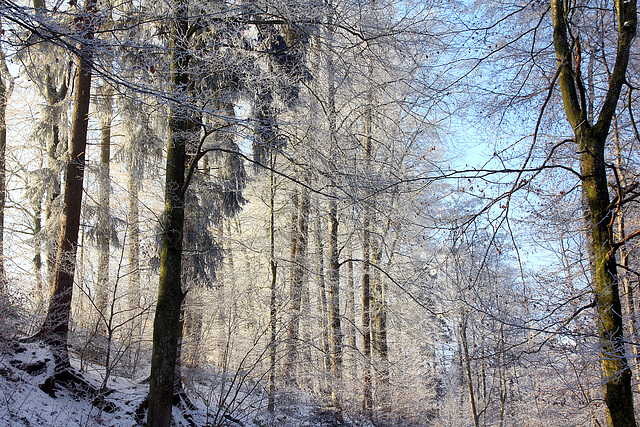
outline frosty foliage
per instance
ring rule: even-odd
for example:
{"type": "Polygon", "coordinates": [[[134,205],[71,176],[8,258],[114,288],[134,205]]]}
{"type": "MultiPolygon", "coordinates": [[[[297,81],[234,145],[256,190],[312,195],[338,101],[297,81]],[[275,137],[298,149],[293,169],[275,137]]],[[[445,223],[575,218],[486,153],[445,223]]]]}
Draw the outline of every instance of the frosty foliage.
{"type": "MultiPolygon", "coordinates": [[[[150,1],[100,2],[90,17],[78,2],[2,2],[0,43],[12,74],[20,75],[8,106],[7,179],[3,259],[7,266],[8,292],[0,295],[0,423],[11,425],[134,425],[142,421],[150,359],[164,221],[164,196],[184,195],[179,363],[184,402],[172,409],[175,425],[313,426],[330,425],[448,426],[469,425],[567,426],[605,423],[598,332],[579,161],[554,80],[559,67],[552,42],[553,30],[546,2],[320,1],[150,1]],[[72,366],[95,388],[109,388],[99,400],[62,385],[52,396],[43,392],[54,371],[53,356],[44,343],[15,341],[36,332],[44,315],[59,236],[74,90],[72,80],[82,42],[94,53],[85,181],[77,258],[63,258],[62,271],[75,273],[69,343],[72,366]],[[100,189],[100,129],[109,125],[111,138],[107,248],[96,224],[106,208],[100,189]],[[186,141],[185,184],[166,183],[165,167],[169,136],[186,141]],[[98,26],[95,38],[87,39],[81,17],[98,26]],[[186,23],[185,35],[172,36],[177,14],[186,23]],[[186,83],[175,83],[177,60],[186,83]],[[176,120],[186,127],[169,135],[176,120]]],[[[638,58],[634,49],[606,155],[612,205],[611,236],[617,242],[637,231],[637,94],[638,58]]],[[[573,50],[580,44],[583,80],[585,102],[592,116],[602,107],[617,41],[613,2],[573,2],[570,15],[573,50]]],[[[637,249],[633,239],[617,247],[626,350],[637,388],[637,249]]]]}

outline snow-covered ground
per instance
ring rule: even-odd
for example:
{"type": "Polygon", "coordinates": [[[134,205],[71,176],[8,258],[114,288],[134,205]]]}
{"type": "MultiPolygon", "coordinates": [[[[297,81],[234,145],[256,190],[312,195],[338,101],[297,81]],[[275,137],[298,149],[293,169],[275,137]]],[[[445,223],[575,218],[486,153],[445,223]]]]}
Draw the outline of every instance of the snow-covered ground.
{"type": "MultiPolygon", "coordinates": [[[[48,348],[40,343],[19,344],[15,343],[4,343],[0,357],[0,425],[7,426],[132,426],[137,425],[135,418],[135,410],[145,398],[146,392],[144,385],[139,385],[125,379],[114,377],[109,386],[113,391],[105,399],[113,403],[115,410],[110,413],[102,410],[91,403],[93,396],[86,396],[61,388],[55,389],[55,398],[44,392],[40,387],[53,373],[52,356],[48,348]]],[[[82,377],[98,389],[101,383],[96,369],[87,371],[82,377]]]]}
{"type": "MultiPolygon", "coordinates": [[[[114,376],[108,382],[109,391],[104,398],[108,405],[108,410],[101,409],[93,402],[95,397],[63,388],[56,388],[54,398],[40,388],[53,373],[52,354],[43,343],[21,343],[0,341],[0,427],[23,426],[61,427],[92,426],[135,426],[140,424],[136,419],[136,411],[145,400],[149,385],[114,376]]],[[[325,408],[313,402],[310,396],[300,395],[284,397],[277,411],[271,415],[265,410],[266,402],[255,387],[250,395],[235,394],[234,403],[241,399],[248,404],[228,408],[228,412],[219,410],[221,384],[217,375],[210,376],[201,374],[189,397],[196,408],[185,413],[176,407],[173,408],[174,425],[179,426],[243,426],[247,427],[282,426],[320,426],[337,425],[325,408]]],[[[88,365],[82,374],[83,378],[98,390],[102,382],[103,374],[99,366],[88,365]]],[[[72,358],[72,365],[79,369],[79,360],[72,358]]]]}

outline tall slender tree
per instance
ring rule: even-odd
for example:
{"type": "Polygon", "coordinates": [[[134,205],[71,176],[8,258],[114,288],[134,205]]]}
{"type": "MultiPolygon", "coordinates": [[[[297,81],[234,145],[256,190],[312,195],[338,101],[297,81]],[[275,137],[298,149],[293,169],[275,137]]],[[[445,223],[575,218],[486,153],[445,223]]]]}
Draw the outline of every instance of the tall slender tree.
{"type": "MultiPolygon", "coordinates": [[[[4,51],[0,48],[0,296],[4,295],[7,290],[7,282],[4,259],[4,215],[6,204],[6,158],[7,136],[6,113],[8,100],[13,90],[14,79],[9,72],[4,51]]],[[[0,29],[2,28],[0,21],[0,29]]]]}
{"type": "Polygon", "coordinates": [[[92,72],[95,49],[93,41],[96,25],[96,0],[87,0],[81,14],[77,20],[78,31],[82,36],[82,42],[78,48],[78,54],[75,78],[74,108],[72,117],[71,138],[67,165],[61,226],[52,285],[52,291],[48,311],[40,333],[41,337],[51,345],[58,368],[64,373],[71,370],[67,349],[67,340],[69,325],[80,220],[83,190],[85,158],[87,139],[92,72]]]}
{"type": "MultiPolygon", "coordinates": [[[[102,90],[101,128],[100,159],[98,173],[98,212],[96,237],[99,255],[98,260],[98,277],[96,285],[96,306],[100,318],[106,315],[110,290],[109,283],[109,263],[111,236],[110,205],[110,177],[112,112],[113,108],[113,96],[111,87],[107,87],[102,90]]],[[[99,318],[99,330],[105,331],[105,323],[103,319],[99,318]]]]}
{"type": "Polygon", "coordinates": [[[191,57],[189,51],[189,31],[190,27],[188,1],[184,0],[173,0],[171,4],[173,17],[170,42],[171,58],[171,90],[174,101],[170,107],[169,118],[169,135],[167,147],[164,219],[162,226],[162,241],[158,297],[154,322],[153,343],[147,424],[150,427],[170,426],[174,387],[174,375],[177,358],[181,308],[184,296],[181,285],[183,232],[185,215],[185,178],[188,140],[192,135],[192,118],[186,102],[190,86],[191,78],[188,67],[191,57]]]}

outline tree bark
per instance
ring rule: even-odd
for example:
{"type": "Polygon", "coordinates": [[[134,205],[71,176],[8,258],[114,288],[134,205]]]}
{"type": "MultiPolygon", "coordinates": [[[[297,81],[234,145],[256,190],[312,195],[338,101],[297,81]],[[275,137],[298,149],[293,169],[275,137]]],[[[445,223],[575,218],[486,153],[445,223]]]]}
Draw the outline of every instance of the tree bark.
{"type": "Polygon", "coordinates": [[[370,208],[365,205],[363,217],[363,242],[362,249],[363,261],[362,284],[362,329],[363,351],[364,364],[363,365],[363,409],[366,413],[372,409],[373,401],[372,397],[371,360],[371,331],[370,324],[371,279],[370,264],[371,260],[370,225],[370,208]]]}
{"type": "MultiPolygon", "coordinates": [[[[52,283],[55,269],[56,253],[56,245],[59,238],[59,229],[60,225],[55,221],[54,210],[54,205],[61,192],[61,178],[60,161],[57,156],[60,144],[60,116],[59,105],[66,97],[68,90],[68,82],[64,79],[59,88],[56,88],[55,80],[52,73],[47,65],[45,78],[47,107],[51,114],[51,133],[47,142],[46,153],[47,151],[47,166],[53,178],[49,184],[48,182],[45,203],[45,225],[48,237],[45,241],[48,280],[52,283]]],[[[69,73],[71,73],[71,65],[69,65],[69,73]]]]}
{"type": "MultiPolygon", "coordinates": [[[[377,354],[376,379],[378,400],[381,407],[385,407],[388,401],[386,392],[389,384],[389,368],[388,357],[387,324],[386,286],[381,276],[379,269],[374,270],[371,292],[373,336],[375,344],[374,346],[377,354]]],[[[372,258],[374,265],[380,268],[382,257],[382,249],[379,241],[377,240],[372,245],[372,258]]]]}
{"type": "Polygon", "coordinates": [[[298,355],[298,347],[300,318],[303,284],[305,278],[308,235],[308,221],[310,205],[308,192],[306,190],[301,193],[298,209],[299,210],[296,216],[297,222],[295,235],[292,239],[292,244],[296,243],[292,251],[293,261],[290,286],[290,304],[291,318],[287,332],[287,341],[284,378],[287,383],[291,384],[295,384],[295,365],[298,355]]]}
{"type": "Polygon", "coordinates": [[[317,260],[316,262],[317,266],[316,272],[317,282],[317,301],[318,327],[320,339],[321,360],[320,373],[321,371],[320,388],[321,392],[325,394],[329,392],[328,385],[328,375],[331,369],[331,359],[329,339],[328,320],[329,319],[327,298],[325,268],[325,260],[322,222],[320,218],[320,209],[316,205],[316,220],[315,233],[317,260]]]}
{"type": "MultiPolygon", "coordinates": [[[[636,308],[635,310],[636,301],[635,292],[628,273],[629,261],[629,253],[624,243],[619,248],[619,264],[623,270],[619,277],[625,297],[627,316],[628,340],[633,343],[637,341],[636,333],[637,329],[636,308]]],[[[617,125],[617,117],[614,116],[613,122],[614,146],[616,158],[615,164],[617,173],[620,180],[621,187],[625,189],[628,185],[627,172],[622,164],[622,156],[620,142],[620,137],[617,125]]],[[[625,222],[626,212],[620,212],[617,219],[617,237],[619,241],[626,237],[625,222]]],[[[640,390],[640,366],[636,363],[633,364],[635,373],[637,386],[640,390]]],[[[636,345],[630,345],[630,351],[632,359],[638,361],[638,349],[636,345]]]]}
{"type": "Polygon", "coordinates": [[[353,255],[351,245],[351,243],[348,243],[347,264],[347,297],[345,314],[347,326],[347,347],[350,354],[350,375],[352,380],[356,378],[355,363],[355,355],[357,351],[356,328],[355,303],[355,285],[353,261],[352,262],[353,255]]]}
{"type": "Polygon", "coordinates": [[[42,268],[41,245],[42,217],[41,199],[39,199],[33,203],[34,214],[33,217],[33,222],[34,226],[33,230],[34,254],[33,262],[37,293],[38,303],[38,307],[43,297],[42,268]]]}
{"type": "MultiPolygon", "coordinates": [[[[154,324],[147,424],[150,427],[162,427],[170,425],[174,390],[174,375],[178,350],[178,342],[180,331],[180,319],[181,307],[184,296],[181,285],[183,232],[184,228],[186,149],[190,125],[187,107],[183,102],[178,101],[170,108],[169,127],[169,137],[167,147],[165,201],[158,296],[154,324]]],[[[188,69],[189,57],[187,49],[187,35],[189,30],[188,5],[185,0],[174,0],[172,4],[175,18],[171,31],[171,89],[176,99],[186,98],[186,93],[190,80],[188,69]]]]}
{"type": "Polygon", "coordinates": [[[474,427],[479,427],[479,418],[477,412],[476,399],[474,393],[472,374],[467,338],[467,318],[465,317],[461,323],[460,337],[462,342],[462,346],[464,362],[464,366],[470,405],[473,419],[474,427]]]}
{"type": "Polygon", "coordinates": [[[142,172],[141,169],[142,165],[137,160],[139,153],[130,152],[128,162],[128,215],[127,230],[128,242],[127,259],[128,269],[127,273],[128,279],[128,297],[129,309],[134,310],[140,308],[140,239],[139,212],[139,192],[142,172]]]}
{"type": "Polygon", "coordinates": [[[269,325],[270,331],[270,340],[269,359],[270,361],[268,383],[268,399],[267,410],[272,413],[275,408],[275,385],[276,377],[275,373],[277,350],[277,287],[277,264],[275,258],[275,206],[276,186],[275,177],[273,171],[275,166],[277,153],[272,151],[269,153],[270,159],[270,165],[272,170],[270,174],[270,218],[269,227],[270,249],[270,268],[271,276],[269,305],[270,311],[270,321],[269,325]]]}
{"type": "MultiPolygon", "coordinates": [[[[128,154],[128,205],[126,242],[127,248],[127,303],[131,314],[135,314],[139,313],[141,300],[140,287],[140,238],[139,215],[139,201],[138,197],[142,173],[141,169],[142,165],[136,160],[139,154],[131,150],[128,154]]],[[[129,358],[131,375],[133,376],[141,354],[141,332],[138,327],[135,327],[137,322],[132,322],[132,328],[130,333],[131,349],[129,358]]]]}
{"type": "MultiPolygon", "coordinates": [[[[366,413],[371,410],[373,406],[371,368],[371,315],[370,311],[371,295],[371,222],[372,216],[370,200],[367,198],[363,211],[363,241],[362,248],[363,262],[362,285],[362,324],[363,346],[364,365],[363,370],[363,409],[366,413]]],[[[364,125],[365,129],[365,139],[364,143],[365,153],[365,172],[368,179],[371,170],[372,150],[372,124],[373,120],[372,101],[373,95],[370,87],[367,94],[367,104],[365,107],[364,125]]],[[[369,73],[371,76],[372,70],[371,65],[369,65],[369,73]]]]}
{"type": "Polygon", "coordinates": [[[572,61],[574,45],[579,47],[579,43],[569,43],[567,23],[569,15],[562,0],[552,0],[551,7],[554,30],[554,45],[560,69],[558,78],[567,119],[574,130],[576,143],[581,154],[581,168],[583,175],[583,190],[586,194],[590,216],[595,269],[594,288],[599,321],[598,329],[603,379],[603,389],[608,426],[636,426],[631,385],[631,371],[625,355],[623,328],[615,251],[612,229],[618,207],[611,207],[606,169],[605,151],[607,138],[626,75],[632,41],[636,33],[637,20],[636,1],[616,0],[618,40],[615,64],[597,122],[593,124],[589,121],[584,88],[580,78],[579,60],[574,71],[572,61]]]}
{"type": "MultiPolygon", "coordinates": [[[[328,295],[329,303],[328,307],[329,335],[329,350],[331,366],[331,373],[334,380],[339,380],[342,376],[342,345],[343,337],[341,327],[339,282],[340,284],[339,263],[338,232],[338,220],[337,203],[335,199],[331,199],[329,209],[329,234],[328,257],[329,261],[328,270],[328,295]]],[[[338,385],[334,382],[332,389],[332,398],[335,402],[338,399],[336,390],[338,385]]]]}
{"type": "Polygon", "coordinates": [[[291,224],[290,247],[290,254],[291,270],[289,284],[289,312],[290,318],[287,327],[287,337],[286,342],[282,376],[285,384],[290,385],[294,383],[294,365],[297,358],[297,341],[299,330],[299,322],[302,294],[302,290],[294,286],[294,275],[297,258],[299,231],[299,223],[298,219],[299,211],[299,194],[296,188],[291,195],[291,224]]]}
{"type": "MultiPolygon", "coordinates": [[[[0,74],[0,295],[6,295],[7,291],[7,280],[5,271],[4,256],[4,218],[6,191],[6,161],[5,163],[7,138],[6,123],[6,112],[7,102],[10,91],[7,82],[11,82],[11,77],[2,70],[0,74]]],[[[3,53],[1,59],[4,65],[4,56],[3,53]]],[[[6,66],[1,68],[6,69],[6,66]]]]}
{"type": "Polygon", "coordinates": [[[96,288],[96,305],[98,312],[98,320],[101,324],[97,329],[103,336],[106,332],[104,320],[107,315],[107,308],[109,296],[109,266],[110,244],[110,160],[111,138],[111,121],[112,111],[111,99],[112,95],[106,92],[103,97],[105,97],[101,121],[101,154],[98,175],[99,192],[98,199],[98,219],[96,236],[98,253],[98,274],[96,288]]]}
{"type": "Polygon", "coordinates": [[[88,42],[80,44],[79,51],[78,64],[75,75],[74,109],[72,118],[71,139],[68,158],[61,225],[54,271],[51,297],[47,314],[40,335],[51,345],[58,369],[70,370],[67,348],[67,341],[73,286],[82,200],[87,131],[94,48],[91,42],[94,34],[92,19],[95,14],[96,0],[88,0],[85,4],[85,17],[77,24],[88,42]]]}

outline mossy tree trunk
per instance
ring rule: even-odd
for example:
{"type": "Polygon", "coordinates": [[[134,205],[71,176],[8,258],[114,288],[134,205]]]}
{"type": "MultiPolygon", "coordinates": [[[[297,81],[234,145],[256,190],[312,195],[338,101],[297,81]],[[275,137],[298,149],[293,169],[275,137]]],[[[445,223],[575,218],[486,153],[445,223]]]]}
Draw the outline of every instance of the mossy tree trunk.
{"type": "Polygon", "coordinates": [[[560,86],[567,119],[574,130],[576,144],[580,153],[583,187],[587,199],[590,218],[591,238],[589,243],[593,249],[595,299],[599,317],[598,328],[603,381],[603,388],[607,422],[608,426],[636,426],[631,385],[631,371],[625,355],[622,314],[615,254],[617,246],[613,239],[613,225],[619,204],[612,204],[610,199],[605,154],[607,139],[626,74],[632,41],[636,33],[637,13],[635,0],[616,0],[618,41],[615,64],[597,122],[589,121],[585,89],[581,80],[579,38],[574,39],[577,29],[570,27],[570,10],[565,9],[565,1],[552,0],[551,7],[554,30],[554,45],[559,67],[558,81],[560,86]]]}
{"type": "Polygon", "coordinates": [[[171,32],[171,87],[175,101],[170,110],[166,166],[165,202],[158,295],[154,325],[147,425],[153,427],[170,426],[174,388],[174,374],[176,366],[180,331],[180,320],[181,306],[184,296],[181,285],[183,231],[184,227],[185,195],[186,146],[189,138],[191,125],[185,101],[190,81],[188,69],[189,60],[187,36],[189,29],[187,1],[182,0],[173,1],[174,21],[171,32]]]}

